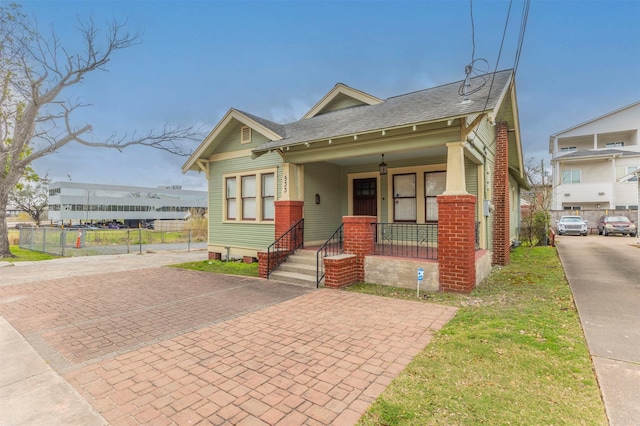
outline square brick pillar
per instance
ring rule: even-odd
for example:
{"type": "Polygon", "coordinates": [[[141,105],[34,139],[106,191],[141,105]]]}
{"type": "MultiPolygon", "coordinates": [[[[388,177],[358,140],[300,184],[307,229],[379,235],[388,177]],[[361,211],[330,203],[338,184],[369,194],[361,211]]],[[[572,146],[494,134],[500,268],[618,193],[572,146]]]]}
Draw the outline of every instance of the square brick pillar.
{"type": "Polygon", "coordinates": [[[370,255],[374,253],[375,235],[375,228],[371,225],[378,220],[375,216],[343,216],[344,232],[344,239],[343,243],[344,253],[356,255],[356,262],[355,266],[356,272],[356,281],[364,281],[364,259],[366,255],[370,255]]]}
{"type": "MultiPolygon", "coordinates": [[[[274,202],[275,209],[274,240],[276,240],[290,229],[291,226],[303,218],[303,211],[304,201],[279,200],[274,202]]],[[[266,251],[261,251],[257,253],[259,277],[263,278],[267,278],[267,273],[269,260],[271,261],[271,267],[274,267],[276,263],[276,255],[272,253],[270,260],[266,251]]],[[[289,251],[291,251],[291,246],[289,246],[289,251]]],[[[287,246],[285,244],[285,251],[287,246]]]]}
{"type": "Polygon", "coordinates": [[[324,284],[325,288],[338,289],[345,287],[358,281],[357,276],[357,267],[356,269],[357,256],[350,254],[341,255],[324,258],[325,278],[324,284]]]}
{"type": "Polygon", "coordinates": [[[304,201],[279,200],[274,202],[275,210],[275,233],[274,237],[277,239],[289,230],[293,224],[303,218],[303,211],[304,201]]]}
{"type": "Polygon", "coordinates": [[[271,267],[274,267],[276,263],[276,257],[272,254],[270,259],[268,257],[268,253],[265,251],[257,252],[258,264],[258,273],[260,278],[267,278],[267,273],[269,265],[267,260],[271,260],[271,267]]]}
{"type": "Polygon", "coordinates": [[[510,202],[509,185],[508,162],[509,158],[508,149],[508,133],[507,122],[500,122],[496,124],[496,147],[495,164],[493,184],[493,265],[507,265],[510,261],[510,202]]]}
{"type": "Polygon", "coordinates": [[[439,280],[440,291],[448,292],[469,293],[475,286],[476,280],[475,257],[475,234],[476,196],[468,194],[461,195],[441,195],[437,196],[438,208],[438,246],[439,280]]]}

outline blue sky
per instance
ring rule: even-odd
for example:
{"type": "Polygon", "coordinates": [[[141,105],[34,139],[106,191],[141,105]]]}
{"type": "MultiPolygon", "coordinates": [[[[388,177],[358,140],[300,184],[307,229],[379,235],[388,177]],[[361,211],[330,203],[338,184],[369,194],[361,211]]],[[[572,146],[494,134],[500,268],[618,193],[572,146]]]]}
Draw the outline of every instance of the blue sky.
{"type": "MultiPolygon", "coordinates": [[[[97,26],[115,20],[126,21],[130,31],[143,30],[143,43],[115,53],[107,71],[88,74],[84,82],[62,96],[93,104],[74,115],[75,125],[93,124],[95,138],[145,132],[151,128],[160,128],[166,123],[202,126],[205,132],[210,131],[231,106],[281,123],[297,120],[339,81],[380,98],[384,98],[464,79],[464,68],[472,58],[472,37],[469,1],[202,1],[52,1],[23,1],[23,11],[37,20],[41,32],[53,28],[66,46],[78,47],[77,19],[92,16],[97,26]]],[[[532,0],[516,78],[519,111],[525,157],[548,158],[549,135],[640,100],[640,0],[570,1],[532,0]]],[[[152,186],[181,184],[186,189],[206,189],[206,180],[202,174],[180,172],[185,158],[141,147],[119,151],[84,147],[73,143],[56,153],[34,163],[36,171],[57,181],[71,179],[76,182],[152,186]]],[[[473,0],[475,58],[487,59],[490,71],[495,68],[509,5],[508,0],[473,0]]],[[[513,68],[524,1],[514,0],[498,69],[513,68]]]]}

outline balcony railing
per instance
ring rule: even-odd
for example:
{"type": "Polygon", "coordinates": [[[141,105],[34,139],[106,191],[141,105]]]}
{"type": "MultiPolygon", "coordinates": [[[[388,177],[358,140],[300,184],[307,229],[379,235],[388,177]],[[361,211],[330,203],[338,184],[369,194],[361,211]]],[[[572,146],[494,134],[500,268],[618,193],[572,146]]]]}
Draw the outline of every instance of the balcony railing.
{"type": "Polygon", "coordinates": [[[379,255],[426,259],[437,260],[438,224],[390,223],[374,223],[371,228],[375,235],[375,241],[374,254],[379,255]]]}

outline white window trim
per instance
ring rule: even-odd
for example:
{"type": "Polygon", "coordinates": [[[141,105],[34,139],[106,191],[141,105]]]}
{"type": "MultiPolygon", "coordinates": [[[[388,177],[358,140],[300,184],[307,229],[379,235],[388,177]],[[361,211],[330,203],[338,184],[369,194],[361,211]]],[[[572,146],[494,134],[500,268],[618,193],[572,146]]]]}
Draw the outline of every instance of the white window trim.
{"type": "MultiPolygon", "coordinates": [[[[222,174],[222,223],[264,224],[274,224],[275,219],[264,220],[262,212],[262,175],[269,174],[274,174],[274,194],[277,193],[277,183],[278,181],[277,168],[271,168],[267,169],[263,169],[222,174]],[[242,176],[256,176],[256,219],[242,219],[242,176]],[[227,219],[227,208],[226,179],[236,177],[236,219],[227,219]]],[[[274,196],[274,203],[276,200],[276,196],[274,196]]]]}
{"type": "Polygon", "coordinates": [[[393,222],[393,212],[394,204],[392,178],[396,174],[416,173],[416,204],[417,214],[415,223],[420,224],[426,223],[425,212],[426,212],[425,199],[425,187],[424,172],[446,172],[446,164],[434,164],[432,165],[420,166],[416,167],[414,166],[394,168],[388,168],[387,199],[387,205],[388,219],[393,222]]]}

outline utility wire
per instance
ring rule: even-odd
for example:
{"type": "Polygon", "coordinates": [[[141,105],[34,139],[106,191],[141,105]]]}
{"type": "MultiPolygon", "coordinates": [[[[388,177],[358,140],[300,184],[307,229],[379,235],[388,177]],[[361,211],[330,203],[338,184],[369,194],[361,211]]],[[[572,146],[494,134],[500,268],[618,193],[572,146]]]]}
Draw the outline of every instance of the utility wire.
{"type": "MultiPolygon", "coordinates": [[[[495,76],[500,60],[503,48],[509,21],[512,4],[512,0],[510,0],[506,19],[503,31],[502,39],[501,41],[497,59],[493,74],[491,78],[491,81],[483,109],[480,115],[484,114],[486,110],[491,94],[493,86],[495,80],[495,76]]],[[[474,134],[473,139],[475,140],[477,137],[478,126],[474,130],[474,134]]],[[[490,149],[493,144],[495,140],[489,145],[485,145],[485,149],[490,149]]]]}
{"type": "Polygon", "coordinates": [[[465,78],[458,90],[459,96],[464,96],[465,101],[469,101],[468,96],[481,90],[487,84],[487,75],[489,71],[489,64],[487,60],[483,58],[475,59],[475,28],[473,10],[473,0],[469,0],[470,10],[471,31],[472,41],[472,49],[471,62],[465,66],[465,78]],[[480,77],[483,82],[471,90],[471,79],[473,76],[480,77]],[[477,63],[482,63],[486,64],[486,70],[478,67],[477,63]]]}
{"type": "Polygon", "coordinates": [[[469,1],[470,5],[470,17],[472,34],[472,48],[471,63],[472,65],[475,59],[475,29],[473,11],[473,7],[472,0],[469,1]]]}
{"type": "Polygon", "coordinates": [[[509,5],[508,11],[506,19],[501,42],[494,70],[493,75],[485,103],[482,113],[484,113],[488,104],[490,97],[495,78],[495,74],[497,71],[499,64],[506,36],[510,15],[512,4],[512,0],[510,0],[509,5]]]}
{"type": "Polygon", "coordinates": [[[517,71],[517,70],[522,50],[528,17],[529,10],[530,6],[530,0],[525,0],[523,6],[523,10],[521,23],[519,36],[518,41],[518,45],[514,62],[514,75],[517,71]]]}

